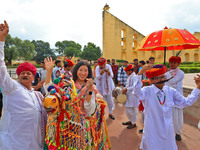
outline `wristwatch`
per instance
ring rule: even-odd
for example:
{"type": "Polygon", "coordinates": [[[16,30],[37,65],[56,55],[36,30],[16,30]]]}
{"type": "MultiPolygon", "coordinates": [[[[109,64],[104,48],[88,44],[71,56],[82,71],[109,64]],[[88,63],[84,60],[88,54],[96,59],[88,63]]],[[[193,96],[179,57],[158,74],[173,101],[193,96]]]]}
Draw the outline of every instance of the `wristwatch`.
{"type": "Polygon", "coordinates": [[[92,91],[90,91],[86,94],[92,95],[92,91]]]}

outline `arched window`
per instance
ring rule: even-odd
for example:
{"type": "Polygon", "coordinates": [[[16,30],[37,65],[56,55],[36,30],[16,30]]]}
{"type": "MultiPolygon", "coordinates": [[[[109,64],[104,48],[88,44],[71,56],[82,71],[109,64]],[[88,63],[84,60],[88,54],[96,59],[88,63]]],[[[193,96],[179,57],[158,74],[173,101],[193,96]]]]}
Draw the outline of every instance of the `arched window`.
{"type": "Polygon", "coordinates": [[[199,60],[199,56],[196,52],[194,55],[194,62],[198,62],[199,60]]]}
{"type": "Polygon", "coordinates": [[[189,53],[185,53],[184,58],[184,62],[189,62],[189,53]]]}

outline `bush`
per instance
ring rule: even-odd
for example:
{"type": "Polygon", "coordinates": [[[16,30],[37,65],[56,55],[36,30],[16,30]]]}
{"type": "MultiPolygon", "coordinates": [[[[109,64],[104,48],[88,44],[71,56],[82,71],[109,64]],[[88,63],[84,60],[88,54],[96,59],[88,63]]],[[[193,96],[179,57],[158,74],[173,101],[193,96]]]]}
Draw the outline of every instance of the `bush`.
{"type": "Polygon", "coordinates": [[[200,73],[200,67],[178,67],[185,73],[200,73]]]}

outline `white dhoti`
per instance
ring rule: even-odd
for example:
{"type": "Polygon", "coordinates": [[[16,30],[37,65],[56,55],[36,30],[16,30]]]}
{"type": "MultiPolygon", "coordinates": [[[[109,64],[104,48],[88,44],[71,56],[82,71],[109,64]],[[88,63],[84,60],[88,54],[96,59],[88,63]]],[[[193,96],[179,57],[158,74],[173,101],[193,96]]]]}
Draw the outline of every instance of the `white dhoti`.
{"type": "Polygon", "coordinates": [[[138,107],[125,107],[125,112],[129,121],[131,121],[132,124],[135,124],[138,118],[138,107]]]}
{"type": "Polygon", "coordinates": [[[173,107],[173,121],[175,133],[180,135],[181,134],[181,130],[183,127],[183,109],[181,108],[173,107]]]}
{"type": "Polygon", "coordinates": [[[112,95],[105,95],[104,94],[103,99],[106,100],[108,108],[109,114],[112,114],[114,109],[115,109],[115,106],[112,95]]]}

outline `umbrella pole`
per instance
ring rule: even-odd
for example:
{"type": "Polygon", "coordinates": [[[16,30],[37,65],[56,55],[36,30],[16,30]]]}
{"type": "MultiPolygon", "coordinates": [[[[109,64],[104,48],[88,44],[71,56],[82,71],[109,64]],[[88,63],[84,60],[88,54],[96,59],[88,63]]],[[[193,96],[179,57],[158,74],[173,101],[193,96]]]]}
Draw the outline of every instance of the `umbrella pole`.
{"type": "Polygon", "coordinates": [[[164,47],[164,66],[166,63],[166,47],[164,47]]]}

